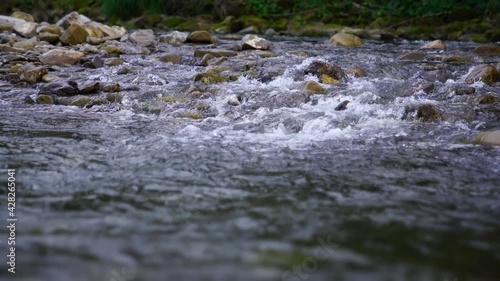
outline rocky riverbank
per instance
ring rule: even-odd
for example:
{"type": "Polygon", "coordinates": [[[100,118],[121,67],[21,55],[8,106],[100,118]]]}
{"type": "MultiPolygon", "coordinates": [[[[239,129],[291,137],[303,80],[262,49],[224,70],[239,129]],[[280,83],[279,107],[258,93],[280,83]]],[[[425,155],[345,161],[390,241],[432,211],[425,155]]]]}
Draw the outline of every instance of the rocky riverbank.
{"type": "MultiPolygon", "coordinates": [[[[67,105],[89,108],[103,105],[120,104],[127,93],[141,90],[127,82],[136,80],[132,56],[143,56],[162,63],[198,66],[202,69],[192,77],[192,87],[184,92],[173,95],[162,95],[156,102],[147,106],[149,112],[161,112],[168,103],[185,103],[188,108],[181,116],[196,119],[212,116],[206,105],[196,102],[208,94],[213,95],[217,89],[198,86],[234,82],[243,76],[266,82],[283,73],[268,72],[256,58],[266,60],[282,55],[291,55],[302,58],[315,57],[306,50],[283,51],[273,46],[273,40],[277,35],[276,31],[267,29],[263,37],[253,34],[220,34],[233,31],[234,19],[227,19],[227,25],[220,26],[215,34],[205,30],[207,26],[198,25],[184,29],[197,29],[190,32],[174,31],[161,35],[150,29],[129,30],[120,26],[109,26],[92,20],[75,12],[68,14],[55,23],[36,23],[30,14],[17,12],[9,16],[0,16],[0,57],[2,64],[0,71],[4,84],[0,86],[4,93],[13,88],[25,88],[36,89],[36,93],[23,96],[24,103],[67,105]],[[123,76],[119,81],[102,77],[91,79],[83,77],[76,78],[66,72],[84,73],[85,69],[95,69],[112,68],[115,75],[123,76]],[[186,55],[186,48],[193,48],[193,55],[186,55]],[[221,40],[232,42],[230,47],[220,43],[221,40]]],[[[467,101],[478,105],[490,104],[486,110],[498,119],[499,91],[476,94],[475,83],[480,82],[497,90],[500,65],[497,60],[500,55],[500,46],[493,44],[477,44],[473,52],[466,54],[447,51],[446,42],[435,40],[421,45],[419,49],[407,51],[394,58],[402,62],[421,64],[425,67],[437,68],[468,64],[473,68],[467,73],[460,73],[466,76],[463,84],[458,84],[450,95],[469,97],[467,101]]],[[[371,75],[370,71],[359,67],[355,61],[349,66],[342,66],[321,60],[313,60],[293,79],[304,82],[298,93],[284,98],[282,106],[297,105],[310,102],[317,95],[330,94],[332,85],[343,85],[353,77],[365,77],[371,75]],[[307,74],[317,78],[313,81],[304,81],[307,74]]],[[[394,34],[375,33],[364,30],[344,28],[329,31],[323,35],[334,33],[324,44],[333,48],[355,48],[363,46],[364,38],[399,40],[394,34]]],[[[401,119],[425,122],[439,122],[446,119],[444,113],[431,103],[406,107],[401,119]]],[[[499,145],[498,132],[478,137],[478,141],[499,145]]],[[[414,90],[432,94],[436,84],[431,78],[427,83],[414,90]]],[[[230,106],[239,106],[243,103],[241,97],[227,99],[230,106]]],[[[345,110],[350,102],[344,99],[335,110],[345,110]]],[[[264,26],[245,28],[247,32],[260,32],[264,26]]],[[[446,75],[437,79],[443,82],[452,77],[446,75]]]]}

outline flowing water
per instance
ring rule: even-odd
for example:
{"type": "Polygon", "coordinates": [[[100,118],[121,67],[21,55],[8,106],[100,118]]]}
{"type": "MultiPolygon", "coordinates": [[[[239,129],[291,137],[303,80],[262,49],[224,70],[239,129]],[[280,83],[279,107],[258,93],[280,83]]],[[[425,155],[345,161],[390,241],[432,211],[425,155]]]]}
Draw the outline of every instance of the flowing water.
{"type": "MultiPolygon", "coordinates": [[[[500,148],[474,144],[474,136],[480,131],[500,126],[499,104],[479,105],[473,99],[487,93],[499,96],[500,89],[475,82],[475,95],[455,95],[454,89],[465,85],[466,74],[476,65],[486,61],[496,65],[500,57],[480,58],[473,55],[475,44],[450,42],[446,51],[428,53],[424,61],[401,61],[396,58],[406,51],[418,49],[424,42],[364,42],[363,47],[352,49],[327,46],[322,39],[272,37],[274,58],[261,58],[251,52],[242,52],[219,65],[242,75],[232,83],[206,84],[192,81],[195,74],[205,70],[193,56],[193,45],[173,46],[159,43],[153,55],[122,55],[126,65],[94,69],[79,67],[55,69],[55,74],[79,81],[120,82],[124,98],[121,103],[82,108],[57,105],[25,105],[24,96],[37,94],[37,87],[17,88],[0,80],[0,156],[2,169],[17,169],[17,221],[16,278],[2,269],[0,276],[3,280],[102,280],[107,281],[180,280],[500,280],[500,148]],[[324,85],[327,95],[306,95],[301,91],[304,81],[319,79],[303,72],[314,59],[333,63],[345,69],[356,65],[366,70],[368,77],[349,76],[349,81],[338,85],[324,85]],[[444,113],[441,121],[421,122],[411,111],[405,119],[405,108],[432,103],[444,113]],[[163,63],[153,59],[156,54],[175,52],[184,57],[180,64],[163,63]],[[443,65],[439,57],[451,54],[468,55],[472,62],[443,65]],[[350,100],[346,110],[334,110],[343,100],[350,100]],[[425,93],[421,88],[433,82],[433,92],[425,93]],[[175,102],[162,102],[159,97],[171,97],[175,102]],[[131,68],[129,74],[120,74],[123,67],[131,68]]],[[[235,41],[222,39],[216,48],[231,48],[235,41]]],[[[2,215],[7,206],[6,189],[2,189],[2,215]]],[[[5,172],[0,181],[5,187],[8,179],[5,172]]],[[[1,228],[3,238],[8,230],[1,228]]]]}

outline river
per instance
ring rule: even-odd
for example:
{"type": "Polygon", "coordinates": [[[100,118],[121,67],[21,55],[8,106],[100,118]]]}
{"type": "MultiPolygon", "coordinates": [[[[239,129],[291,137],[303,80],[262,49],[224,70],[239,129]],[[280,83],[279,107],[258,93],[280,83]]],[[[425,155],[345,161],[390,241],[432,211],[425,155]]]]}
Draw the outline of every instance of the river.
{"type": "MultiPolygon", "coordinates": [[[[343,48],[324,45],[325,38],[275,37],[271,39],[276,57],[262,58],[248,51],[221,63],[230,72],[244,73],[229,83],[207,84],[192,81],[194,76],[205,69],[193,56],[193,45],[158,44],[153,55],[121,55],[125,65],[95,69],[78,66],[55,69],[54,74],[78,81],[118,82],[122,87],[123,102],[85,108],[57,105],[33,105],[24,103],[24,96],[37,94],[37,87],[14,87],[0,79],[0,168],[16,169],[17,207],[16,279],[1,269],[2,280],[100,280],[105,281],[188,280],[500,280],[500,148],[475,144],[473,140],[479,131],[498,128],[500,122],[498,104],[478,105],[473,99],[488,92],[498,96],[500,88],[476,82],[474,95],[455,95],[454,88],[468,85],[463,81],[473,66],[486,61],[498,65],[499,56],[484,58],[474,56],[474,43],[445,42],[448,50],[428,52],[424,61],[401,61],[397,57],[426,43],[420,41],[382,42],[366,40],[360,48],[343,48]],[[328,94],[304,96],[301,88],[305,80],[319,80],[303,71],[310,63],[317,60],[333,63],[345,69],[355,65],[367,71],[367,77],[352,77],[338,85],[323,85],[328,94]],[[444,113],[440,120],[425,123],[413,115],[403,118],[408,107],[432,103],[444,113]],[[154,59],[156,53],[175,52],[183,57],[180,64],[163,63],[154,59]],[[472,57],[468,63],[444,64],[440,58],[451,53],[472,57]],[[349,100],[346,110],[334,110],[343,100],[349,100]],[[177,102],[162,102],[159,97],[175,97],[177,102]],[[421,89],[430,83],[435,87],[429,94],[421,89]],[[126,75],[119,71],[125,66],[132,70],[126,75]]],[[[216,48],[231,49],[235,41],[222,38],[216,48]]],[[[1,189],[2,215],[7,205],[7,189],[1,189]]],[[[7,174],[0,175],[2,185],[7,185],[7,174]]],[[[5,238],[8,234],[4,226],[0,234],[5,238]]]]}

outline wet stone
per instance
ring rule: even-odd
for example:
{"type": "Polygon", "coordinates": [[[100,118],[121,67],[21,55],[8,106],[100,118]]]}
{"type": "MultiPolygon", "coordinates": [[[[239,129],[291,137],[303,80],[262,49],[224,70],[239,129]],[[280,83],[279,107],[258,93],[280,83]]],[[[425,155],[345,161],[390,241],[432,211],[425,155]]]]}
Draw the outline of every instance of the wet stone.
{"type": "Polygon", "coordinates": [[[25,81],[31,84],[33,84],[41,81],[43,76],[47,74],[47,70],[42,66],[37,67],[31,64],[28,64],[21,67],[18,72],[22,81],[25,81]]]}
{"type": "Polygon", "coordinates": [[[79,93],[80,94],[84,95],[88,94],[92,94],[97,93],[100,89],[100,84],[98,81],[95,81],[91,82],[87,82],[80,86],[79,93]]]}
{"type": "Polygon", "coordinates": [[[190,33],[186,39],[186,42],[191,43],[211,44],[213,41],[213,40],[209,32],[205,31],[192,31],[194,32],[190,33]]]}
{"type": "Polygon", "coordinates": [[[86,39],[89,35],[85,28],[81,25],[76,23],[73,23],[69,28],[64,31],[60,38],[61,42],[62,42],[67,45],[74,45],[84,43],[86,42],[86,39]]]}
{"type": "Polygon", "coordinates": [[[461,87],[456,89],[455,92],[456,95],[471,95],[475,93],[475,88],[473,87],[461,87]]]}
{"type": "Polygon", "coordinates": [[[415,51],[413,52],[407,53],[400,56],[399,59],[402,60],[408,60],[419,61],[424,60],[425,56],[425,53],[421,51],[415,51]]]}
{"type": "Polygon", "coordinates": [[[433,105],[429,104],[426,104],[419,106],[417,110],[417,118],[422,121],[425,122],[435,121],[441,118],[441,114],[439,110],[433,105]]]}
{"type": "Polygon", "coordinates": [[[349,100],[346,100],[342,101],[337,107],[336,106],[334,110],[339,111],[346,110],[347,108],[347,106],[350,101],[349,100]]]}
{"type": "Polygon", "coordinates": [[[481,81],[486,84],[489,85],[493,84],[494,82],[498,81],[498,74],[496,69],[493,65],[484,64],[478,66],[474,68],[470,74],[466,77],[465,81],[470,84],[471,84],[477,81],[481,81]]]}
{"type": "Polygon", "coordinates": [[[122,59],[118,58],[106,58],[104,61],[104,65],[109,66],[116,66],[121,65],[125,62],[122,59]]]}
{"type": "Polygon", "coordinates": [[[136,31],[131,34],[130,34],[129,38],[132,42],[143,45],[144,46],[152,46],[156,44],[156,38],[152,29],[142,29],[136,31]]]}
{"type": "Polygon", "coordinates": [[[240,43],[242,51],[243,50],[251,49],[264,50],[268,50],[270,47],[270,43],[267,39],[262,38],[255,35],[249,34],[247,35],[246,35],[242,38],[240,43]]]}
{"type": "Polygon", "coordinates": [[[45,64],[56,65],[72,65],[79,61],[83,58],[85,54],[82,52],[70,50],[56,49],[54,49],[47,52],[40,56],[40,61],[45,64]]]}
{"type": "Polygon", "coordinates": [[[52,96],[50,95],[44,94],[40,94],[42,95],[38,95],[36,101],[39,104],[54,104],[54,100],[52,96]]]}
{"type": "Polygon", "coordinates": [[[326,92],[326,91],[321,85],[314,81],[307,81],[303,88],[303,91],[318,94],[322,94],[326,92]]]}
{"type": "Polygon", "coordinates": [[[175,64],[179,63],[182,59],[181,56],[178,55],[173,53],[168,53],[163,55],[158,59],[161,61],[167,63],[171,63],[175,64]]]}
{"type": "Polygon", "coordinates": [[[321,61],[314,61],[304,70],[305,74],[312,74],[320,78],[320,83],[330,84],[334,84],[339,83],[342,81],[346,81],[347,77],[344,71],[339,67],[335,65],[326,63],[321,61]]]}
{"type": "Polygon", "coordinates": [[[481,96],[480,96],[476,99],[476,103],[479,104],[490,104],[498,102],[500,102],[500,97],[497,97],[491,94],[486,94],[481,96]]]}
{"type": "Polygon", "coordinates": [[[215,57],[230,57],[235,56],[238,54],[237,53],[231,50],[217,49],[199,49],[194,51],[194,56],[197,57],[202,57],[206,54],[209,54],[215,57]]]}
{"type": "Polygon", "coordinates": [[[101,90],[104,92],[119,92],[121,87],[120,88],[120,84],[116,83],[106,83],[108,84],[101,85],[101,90]]]}
{"type": "Polygon", "coordinates": [[[72,81],[55,81],[50,83],[42,85],[40,88],[39,95],[48,95],[65,96],[76,95],[78,91],[78,86],[76,82],[72,81]]]}

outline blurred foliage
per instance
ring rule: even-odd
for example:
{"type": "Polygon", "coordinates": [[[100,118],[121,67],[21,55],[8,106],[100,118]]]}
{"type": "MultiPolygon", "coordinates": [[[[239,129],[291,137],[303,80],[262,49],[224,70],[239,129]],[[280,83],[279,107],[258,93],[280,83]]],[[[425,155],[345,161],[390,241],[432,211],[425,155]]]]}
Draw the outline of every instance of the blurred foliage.
{"type": "Polygon", "coordinates": [[[500,11],[500,0],[424,0],[420,1],[406,0],[342,0],[338,1],[332,0],[186,0],[182,1],[176,0],[60,0],[56,1],[36,0],[0,0],[0,13],[7,14],[15,10],[22,10],[30,12],[36,11],[40,13],[44,12],[50,14],[49,9],[67,12],[75,10],[85,13],[91,7],[97,8],[102,7],[102,12],[105,16],[125,19],[145,14],[160,14],[190,16],[194,16],[202,14],[210,14],[215,17],[221,19],[228,15],[234,15],[249,14],[263,17],[284,16],[307,13],[312,13],[317,20],[333,19],[338,15],[349,15],[374,19],[381,16],[387,16],[410,17],[444,13],[463,8],[472,9],[483,16],[497,16],[500,11]]]}

